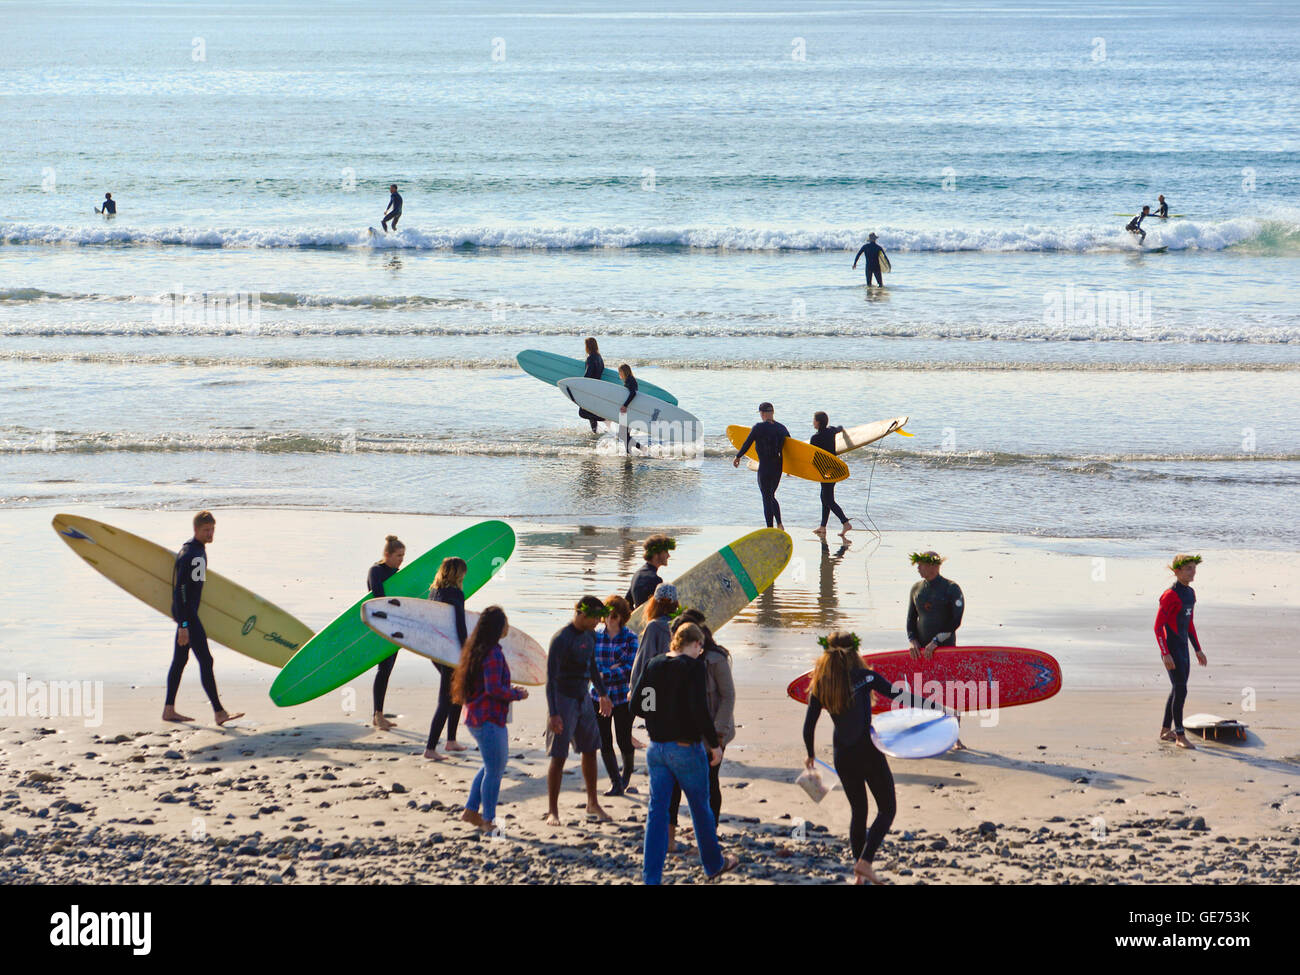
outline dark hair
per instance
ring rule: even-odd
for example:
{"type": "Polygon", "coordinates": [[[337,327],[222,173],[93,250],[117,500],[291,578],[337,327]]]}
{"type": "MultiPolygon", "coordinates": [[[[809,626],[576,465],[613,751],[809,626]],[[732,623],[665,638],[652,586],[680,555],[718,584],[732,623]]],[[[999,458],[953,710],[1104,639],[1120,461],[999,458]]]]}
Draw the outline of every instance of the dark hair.
{"type": "Polygon", "coordinates": [[[574,611],[590,618],[603,619],[608,613],[605,603],[599,597],[588,594],[580,598],[574,606],[574,611]]]}
{"type": "Polygon", "coordinates": [[[193,521],[193,525],[196,530],[202,525],[211,524],[215,524],[215,518],[209,510],[203,510],[194,516],[193,521]]]}
{"type": "Polygon", "coordinates": [[[829,423],[827,413],[823,411],[818,411],[814,413],[814,423],[818,425],[818,429],[825,429],[829,423]]]}
{"type": "Polygon", "coordinates": [[[704,634],[704,652],[715,651],[729,658],[730,654],[726,648],[716,643],[711,630],[706,624],[706,618],[700,610],[693,608],[686,608],[673,621],[670,625],[672,631],[674,632],[683,625],[688,623],[697,625],[704,634]]]}
{"type": "Polygon", "coordinates": [[[592,337],[585,338],[585,348],[588,354],[599,354],[598,344],[596,338],[592,337]]]}
{"type": "Polygon", "coordinates": [[[476,686],[481,681],[484,663],[489,652],[499,644],[507,623],[506,615],[500,606],[492,605],[483,610],[474,629],[463,646],[459,662],[453,675],[452,696],[454,703],[464,705],[476,686]]]}
{"type": "Polygon", "coordinates": [[[633,373],[630,365],[626,363],[622,363],[618,368],[618,372],[621,377],[625,372],[627,377],[632,377],[633,373]]]}

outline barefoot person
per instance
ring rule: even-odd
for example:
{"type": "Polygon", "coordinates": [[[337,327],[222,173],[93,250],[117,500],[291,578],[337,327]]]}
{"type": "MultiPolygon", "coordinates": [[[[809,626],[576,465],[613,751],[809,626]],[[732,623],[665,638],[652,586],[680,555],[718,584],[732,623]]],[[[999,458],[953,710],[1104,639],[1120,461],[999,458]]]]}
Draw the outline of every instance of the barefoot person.
{"type": "Polygon", "coordinates": [[[527,689],[511,686],[509,667],[499,643],[509,631],[507,618],[500,606],[489,606],[481,613],[473,634],[464,645],[459,664],[454,673],[452,695],[455,703],[465,705],[467,726],[478,743],[483,765],[473,780],[462,818],[485,832],[493,829],[500,786],[508,756],[507,721],[511,702],[528,698],[527,689]]]}
{"type": "Polygon", "coordinates": [[[752,426],[747,438],[733,459],[733,467],[739,467],[740,461],[753,444],[758,460],[757,478],[763,503],[764,516],[767,527],[776,527],[783,530],[780,508],[775,496],[783,471],[783,444],[790,435],[788,429],[774,420],[774,408],[771,402],[764,402],[759,405],[760,422],[752,426]]]}
{"type": "Polygon", "coordinates": [[[893,778],[885,756],[875,746],[870,733],[873,691],[889,699],[914,698],[907,690],[895,690],[891,682],[865,666],[858,653],[859,640],[855,633],[838,631],[818,640],[824,649],[813,671],[803,732],[807,756],[805,766],[811,772],[815,767],[814,729],[824,707],[833,717],[833,764],[851,808],[850,840],[856,883],[880,883],[871,866],[876,852],[891,825],[897,808],[893,778]],[[868,830],[868,789],[877,804],[877,815],[868,830]]]}
{"type": "MultiPolygon", "coordinates": [[[[820,528],[813,530],[816,535],[825,536],[829,515],[833,512],[841,522],[842,528],[839,534],[843,537],[852,529],[851,523],[835,500],[835,483],[821,483],[821,515],[820,528]]],[[[837,454],[836,436],[844,430],[841,426],[829,426],[828,415],[821,410],[814,414],[813,422],[815,431],[810,440],[811,445],[825,450],[832,454],[837,454]]]]}
{"type": "Polygon", "coordinates": [[[650,599],[659,585],[664,582],[657,571],[667,565],[671,553],[676,547],[675,539],[663,534],[652,534],[643,543],[643,553],[644,563],[634,576],[625,597],[633,609],[650,599]]]}
{"type": "Polygon", "coordinates": [[[1178,554],[1169,567],[1175,576],[1175,583],[1162,594],[1154,627],[1157,643],[1172,686],[1166,701],[1159,740],[1175,742],[1178,747],[1195,750],[1184,734],[1183,711],[1190,671],[1189,641],[1194,648],[1199,665],[1207,666],[1207,656],[1203,653],[1195,628],[1193,618],[1196,596],[1190,584],[1195,578],[1197,567],[1202,560],[1199,555],[1178,554]]]}
{"type": "MultiPolygon", "coordinates": [[[[405,557],[405,546],[396,535],[387,535],[385,541],[382,558],[369,568],[367,576],[367,587],[372,597],[385,597],[384,585],[399,569],[405,557]]],[[[372,689],[373,705],[373,726],[381,731],[396,727],[395,723],[387,719],[383,713],[387,687],[397,658],[397,651],[394,647],[394,652],[378,663],[372,689]]]]}
{"type": "Polygon", "coordinates": [[[396,184],[390,184],[390,201],[381,221],[381,228],[386,232],[390,229],[396,232],[403,208],[403,201],[396,184]]]}
{"type": "MultiPolygon", "coordinates": [[[[964,598],[959,585],[939,574],[944,558],[934,551],[910,553],[910,560],[916,567],[922,581],[913,585],[909,595],[906,629],[913,660],[931,659],[937,647],[956,647],[956,632],[961,623],[964,612],[964,598]]],[[[962,751],[966,746],[959,739],[953,747],[962,751]]]]}
{"type": "MultiPolygon", "coordinates": [[[[433,760],[442,760],[436,749],[445,725],[447,735],[446,752],[464,751],[465,747],[457,742],[456,737],[461,708],[453,699],[451,694],[455,669],[434,660],[440,679],[438,706],[432,719],[424,757],[433,760]]],[[[431,587],[430,596],[432,600],[452,605],[458,640],[463,647],[467,638],[463,584],[468,564],[462,559],[450,556],[442,562],[431,587]]]]}
{"type": "Polygon", "coordinates": [[[193,522],[194,536],[182,546],[177,555],[173,571],[172,615],[177,625],[173,651],[173,659],[167,676],[165,704],[161,719],[173,722],[187,722],[195,720],[176,711],[175,702],[183,672],[191,652],[199,663],[201,684],[209,699],[218,726],[243,716],[243,712],[230,714],[221,706],[216,685],[212,658],[199,614],[207,566],[206,545],[213,542],[216,518],[206,510],[195,515],[193,522]]]}
{"type": "Polygon", "coordinates": [[[718,737],[709,717],[706,694],[706,674],[698,659],[703,650],[704,634],[695,624],[686,624],[673,637],[668,653],[651,660],[632,694],[633,710],[645,719],[651,742],[647,750],[650,788],[643,853],[643,882],[648,885],[660,885],[669,837],[669,810],[673,785],[680,786],[688,801],[702,865],[710,881],[735,867],[739,860],[734,856],[724,856],[719,845],[713,813],[709,806],[708,767],[720,763],[722,755],[718,737]],[[707,754],[701,741],[708,744],[707,754]]]}
{"type": "Polygon", "coordinates": [[[868,240],[856,254],[852,267],[855,271],[859,259],[866,257],[865,267],[867,287],[871,286],[872,277],[876,278],[876,285],[883,288],[882,257],[887,259],[883,247],[877,243],[877,235],[873,232],[868,234],[868,240]]]}
{"type": "Polygon", "coordinates": [[[570,748],[580,753],[582,770],[586,788],[588,820],[612,821],[597,799],[597,755],[601,741],[596,719],[596,708],[588,694],[589,687],[595,686],[599,713],[608,717],[612,712],[612,705],[596,662],[594,631],[609,611],[597,596],[586,595],[576,603],[572,620],[552,637],[548,652],[546,691],[549,717],[546,744],[550,760],[548,775],[548,811],[544,819],[547,825],[560,826],[558,803],[565,761],[570,748]]]}
{"type": "MultiPolygon", "coordinates": [[[[628,706],[629,679],[638,648],[637,634],[626,626],[633,609],[625,598],[615,595],[604,600],[608,613],[603,624],[595,633],[596,663],[606,687],[613,710],[609,716],[597,715],[601,739],[601,755],[612,786],[603,795],[610,797],[623,796],[633,772],[635,755],[635,748],[632,736],[632,716],[628,706]],[[615,740],[622,754],[621,769],[615,751],[615,740]]],[[[597,691],[593,686],[591,693],[594,703],[598,703],[597,691]]]]}

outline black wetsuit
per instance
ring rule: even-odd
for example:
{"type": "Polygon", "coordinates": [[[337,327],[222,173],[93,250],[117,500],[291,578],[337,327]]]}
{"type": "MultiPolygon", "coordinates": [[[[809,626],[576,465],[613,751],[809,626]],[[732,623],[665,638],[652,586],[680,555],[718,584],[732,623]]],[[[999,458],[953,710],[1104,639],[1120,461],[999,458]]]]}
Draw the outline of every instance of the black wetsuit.
{"type": "MultiPolygon", "coordinates": [[[[846,525],[849,521],[835,499],[835,483],[824,483],[820,485],[822,509],[820,527],[826,527],[829,516],[832,512],[839,518],[842,524],[846,525]]],[[[836,436],[844,429],[839,426],[829,426],[814,433],[810,440],[811,444],[833,454],[837,453],[835,442],[836,436]]]]}
{"type": "Polygon", "coordinates": [[[116,204],[112,199],[106,198],[103,202],[100,212],[108,217],[116,214],[116,204]]]}
{"type": "MultiPolygon", "coordinates": [[[[455,741],[462,707],[452,701],[451,694],[455,668],[435,661],[434,664],[440,676],[438,706],[431,723],[427,746],[428,751],[435,750],[445,725],[448,741],[455,741]]],[[[468,631],[464,608],[465,598],[463,591],[455,587],[441,587],[432,592],[430,599],[451,605],[454,610],[457,636],[462,649],[467,640],[468,631]]]]}
{"type": "MultiPolygon", "coordinates": [[[[597,352],[587,355],[584,378],[589,379],[603,380],[605,366],[602,358],[597,352]]],[[[600,417],[580,407],[579,412],[580,418],[588,420],[593,433],[597,432],[600,417]]]]}
{"type": "Polygon", "coordinates": [[[913,586],[909,596],[906,631],[909,640],[915,640],[925,647],[932,640],[938,638],[938,646],[956,646],[955,634],[961,623],[964,610],[964,599],[959,585],[939,574],[931,581],[921,580],[913,586]]]}
{"type": "Polygon", "coordinates": [[[168,673],[166,689],[166,706],[174,706],[183,672],[191,652],[199,664],[201,683],[216,713],[223,710],[219,699],[213,668],[213,661],[199,613],[207,566],[205,544],[193,538],[184,544],[177,554],[173,571],[172,617],[179,626],[174,642],[173,660],[168,673]],[[181,628],[188,632],[188,645],[182,647],[179,638],[181,628]]]}
{"type": "MultiPolygon", "coordinates": [[[[382,713],[389,678],[397,658],[396,647],[393,654],[378,663],[373,685],[373,709],[375,713],[382,713]]],[[[373,598],[385,596],[384,583],[398,571],[379,561],[368,570],[366,585],[373,598]]]]}
{"type": "Polygon", "coordinates": [[[657,568],[647,562],[635,573],[625,597],[633,609],[649,600],[653,595],[655,590],[663,581],[658,573],[657,568]]]}
{"type": "Polygon", "coordinates": [[[1146,232],[1142,230],[1141,225],[1147,214],[1138,214],[1126,225],[1125,229],[1130,232],[1140,234],[1140,241],[1145,241],[1146,232]]]}
{"type": "Polygon", "coordinates": [[[860,249],[855,258],[854,265],[857,260],[865,255],[866,259],[865,265],[866,281],[869,286],[874,275],[878,286],[883,286],[883,277],[880,257],[884,252],[884,248],[874,241],[869,241],[860,249]]]}
{"type": "Polygon", "coordinates": [[[787,427],[775,421],[761,421],[752,427],[746,440],[736,455],[737,459],[743,457],[751,445],[755,447],[759,465],[757,477],[763,501],[764,515],[767,528],[782,523],[780,509],[775,496],[782,473],[782,450],[784,442],[790,435],[787,427]]]}
{"type": "MultiPolygon", "coordinates": [[[[623,409],[626,409],[631,403],[638,393],[639,385],[634,376],[630,375],[624,381],[624,386],[628,390],[628,394],[623,404],[623,409]]],[[[630,438],[630,432],[627,432],[625,442],[629,451],[634,445],[637,449],[641,449],[639,443],[633,443],[630,438]]]]}
{"type": "Polygon", "coordinates": [[[402,214],[403,202],[401,195],[396,192],[390,193],[390,203],[381,223],[381,228],[386,231],[390,229],[396,231],[398,222],[402,214]],[[388,226],[391,221],[391,228],[388,226]]]}
{"type": "Polygon", "coordinates": [[[1179,735],[1184,734],[1183,711],[1190,672],[1191,645],[1200,653],[1201,649],[1194,624],[1195,591],[1190,587],[1177,582],[1162,595],[1160,606],[1161,611],[1157,619],[1157,637],[1163,651],[1171,657],[1175,665],[1173,669],[1167,671],[1171,684],[1171,691],[1166,702],[1161,728],[1172,728],[1179,735]]]}
{"type": "MultiPolygon", "coordinates": [[[[870,862],[893,821],[896,810],[894,783],[886,758],[876,747],[870,736],[872,690],[890,699],[913,696],[906,690],[895,691],[890,682],[874,671],[862,668],[852,674],[852,694],[848,708],[840,714],[833,714],[833,763],[851,808],[850,844],[854,858],[870,862]],[[866,823],[868,812],[867,788],[877,803],[877,814],[868,831],[866,823]]],[[[802,734],[808,757],[815,757],[814,730],[824,706],[815,695],[810,695],[802,734]]]]}
{"type": "Polygon", "coordinates": [[[1161,202],[1153,215],[1160,218],[1168,218],[1168,202],[1161,202]]]}

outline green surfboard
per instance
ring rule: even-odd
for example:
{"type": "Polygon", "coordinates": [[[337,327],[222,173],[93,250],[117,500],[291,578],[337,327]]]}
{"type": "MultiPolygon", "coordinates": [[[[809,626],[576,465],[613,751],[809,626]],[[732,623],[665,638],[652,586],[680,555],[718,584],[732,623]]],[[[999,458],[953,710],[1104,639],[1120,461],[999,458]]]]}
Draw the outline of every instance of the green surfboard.
{"type": "MultiPolygon", "coordinates": [[[[517,362],[525,372],[551,385],[557,385],[560,380],[568,378],[582,378],[585,373],[585,361],[538,350],[525,350],[517,355],[517,362]]],[[[678,400],[664,389],[638,378],[639,392],[664,400],[673,405],[678,405],[678,400]]],[[[606,368],[601,379],[622,386],[622,380],[614,369],[606,368]]]]}
{"type": "MultiPolygon", "coordinates": [[[[365,672],[396,651],[396,646],[367,627],[362,618],[360,607],[371,595],[366,593],[305,644],[284,666],[272,685],[269,695],[275,704],[282,707],[300,704],[323,695],[365,672]]],[[[480,589],[510,557],[515,547],[515,533],[505,522],[492,520],[480,523],[453,536],[403,567],[384,584],[385,595],[404,597],[427,597],[430,586],[443,560],[454,555],[465,560],[469,567],[462,587],[467,598],[480,589]]]]}

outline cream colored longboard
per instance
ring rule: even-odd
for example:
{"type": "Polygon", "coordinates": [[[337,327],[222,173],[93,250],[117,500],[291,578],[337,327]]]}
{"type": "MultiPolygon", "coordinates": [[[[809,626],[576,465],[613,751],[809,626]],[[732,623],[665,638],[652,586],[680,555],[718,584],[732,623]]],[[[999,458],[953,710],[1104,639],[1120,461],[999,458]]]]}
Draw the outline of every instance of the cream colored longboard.
{"type": "MultiPolygon", "coordinates": [[[[843,429],[835,438],[836,456],[841,455],[882,439],[891,433],[899,433],[905,436],[912,436],[901,430],[909,420],[909,416],[903,416],[843,429]]],[[[759,464],[752,459],[747,462],[748,469],[757,471],[759,464]]]]}

